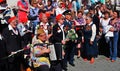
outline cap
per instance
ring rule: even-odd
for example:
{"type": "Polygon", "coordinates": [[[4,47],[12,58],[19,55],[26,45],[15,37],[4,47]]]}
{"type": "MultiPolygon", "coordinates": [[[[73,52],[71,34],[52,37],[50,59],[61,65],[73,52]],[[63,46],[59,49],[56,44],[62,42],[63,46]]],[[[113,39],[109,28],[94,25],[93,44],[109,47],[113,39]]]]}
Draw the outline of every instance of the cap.
{"type": "Polygon", "coordinates": [[[5,0],[0,0],[0,3],[4,1],[5,0]]]}
{"type": "Polygon", "coordinates": [[[50,17],[50,13],[48,12],[45,13],[45,14],[47,17],[48,19],[50,17]]]}
{"type": "Polygon", "coordinates": [[[67,10],[63,12],[63,15],[71,15],[71,10],[67,10]]]}
{"type": "Polygon", "coordinates": [[[62,14],[58,14],[56,17],[56,21],[60,20],[62,16],[62,14]]]}
{"type": "Polygon", "coordinates": [[[8,21],[8,23],[10,23],[15,19],[16,19],[15,15],[14,17],[11,17],[8,21]]]}
{"type": "Polygon", "coordinates": [[[45,33],[45,32],[42,28],[38,28],[37,33],[39,35],[43,33],[45,33]]]}

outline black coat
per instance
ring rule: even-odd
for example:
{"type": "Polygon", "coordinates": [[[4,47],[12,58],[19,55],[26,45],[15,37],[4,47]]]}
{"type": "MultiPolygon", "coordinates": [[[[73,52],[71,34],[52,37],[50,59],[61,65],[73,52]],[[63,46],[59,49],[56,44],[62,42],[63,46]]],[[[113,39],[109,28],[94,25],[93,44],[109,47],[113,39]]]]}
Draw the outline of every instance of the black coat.
{"type": "Polygon", "coordinates": [[[69,31],[72,27],[72,21],[69,21],[65,20],[64,23],[64,27],[68,27],[70,29],[68,29],[69,31]]]}
{"type": "Polygon", "coordinates": [[[0,39],[0,64],[5,63],[6,63],[6,60],[8,59],[2,59],[7,56],[6,47],[5,41],[2,39],[0,39]]]}
{"type": "Polygon", "coordinates": [[[12,54],[10,53],[18,50],[21,49],[21,38],[20,34],[16,35],[11,29],[10,31],[8,27],[4,29],[2,34],[5,40],[6,44],[7,53],[10,54],[12,54]]]}
{"type": "Polygon", "coordinates": [[[61,43],[61,42],[63,39],[63,34],[64,30],[63,32],[58,24],[57,24],[53,26],[53,39],[54,43],[61,43]],[[60,32],[59,33],[59,31],[60,31],[60,32]]]}

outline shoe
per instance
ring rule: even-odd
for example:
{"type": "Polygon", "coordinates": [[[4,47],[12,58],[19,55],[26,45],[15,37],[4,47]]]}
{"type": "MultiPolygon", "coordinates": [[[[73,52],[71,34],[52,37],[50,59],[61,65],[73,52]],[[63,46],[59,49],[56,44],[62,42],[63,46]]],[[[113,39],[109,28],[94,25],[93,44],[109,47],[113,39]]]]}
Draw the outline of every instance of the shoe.
{"type": "Polygon", "coordinates": [[[75,64],[73,63],[68,63],[72,66],[75,66],[75,64]]]}
{"type": "Polygon", "coordinates": [[[110,58],[106,58],[106,60],[110,60],[110,58]]]}
{"type": "Polygon", "coordinates": [[[80,56],[77,56],[77,58],[80,58],[80,56]]]}
{"type": "Polygon", "coordinates": [[[111,60],[111,62],[115,62],[115,60],[111,60]]]}
{"type": "Polygon", "coordinates": [[[84,58],[84,61],[88,61],[87,58],[84,58]]]}
{"type": "Polygon", "coordinates": [[[32,71],[29,67],[25,70],[28,71],[32,71]]]}
{"type": "Polygon", "coordinates": [[[91,64],[93,64],[95,62],[94,58],[91,58],[90,63],[91,64]]]}
{"type": "Polygon", "coordinates": [[[67,68],[65,67],[61,68],[65,71],[67,71],[67,68]]]}

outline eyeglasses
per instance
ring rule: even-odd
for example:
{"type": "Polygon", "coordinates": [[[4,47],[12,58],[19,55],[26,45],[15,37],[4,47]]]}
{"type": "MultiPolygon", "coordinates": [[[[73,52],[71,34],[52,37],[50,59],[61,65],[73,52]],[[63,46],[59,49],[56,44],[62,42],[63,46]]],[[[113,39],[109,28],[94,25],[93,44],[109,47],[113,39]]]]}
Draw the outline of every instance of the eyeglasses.
{"type": "Polygon", "coordinates": [[[64,18],[61,18],[61,20],[64,20],[64,18]]]}

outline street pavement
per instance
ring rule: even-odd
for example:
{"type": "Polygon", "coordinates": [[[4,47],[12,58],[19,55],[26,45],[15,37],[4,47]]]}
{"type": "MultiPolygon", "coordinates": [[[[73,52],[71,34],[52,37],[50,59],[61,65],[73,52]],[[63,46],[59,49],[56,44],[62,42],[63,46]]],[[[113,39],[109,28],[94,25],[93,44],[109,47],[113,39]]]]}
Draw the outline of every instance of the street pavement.
{"type": "Polygon", "coordinates": [[[75,66],[75,67],[72,66],[68,64],[68,71],[120,71],[120,58],[116,58],[118,59],[114,62],[113,62],[106,60],[106,57],[102,55],[99,55],[98,58],[95,59],[95,63],[94,64],[90,64],[90,62],[89,61],[85,61],[81,58],[78,59],[75,55],[75,62],[74,60],[75,66]]]}

